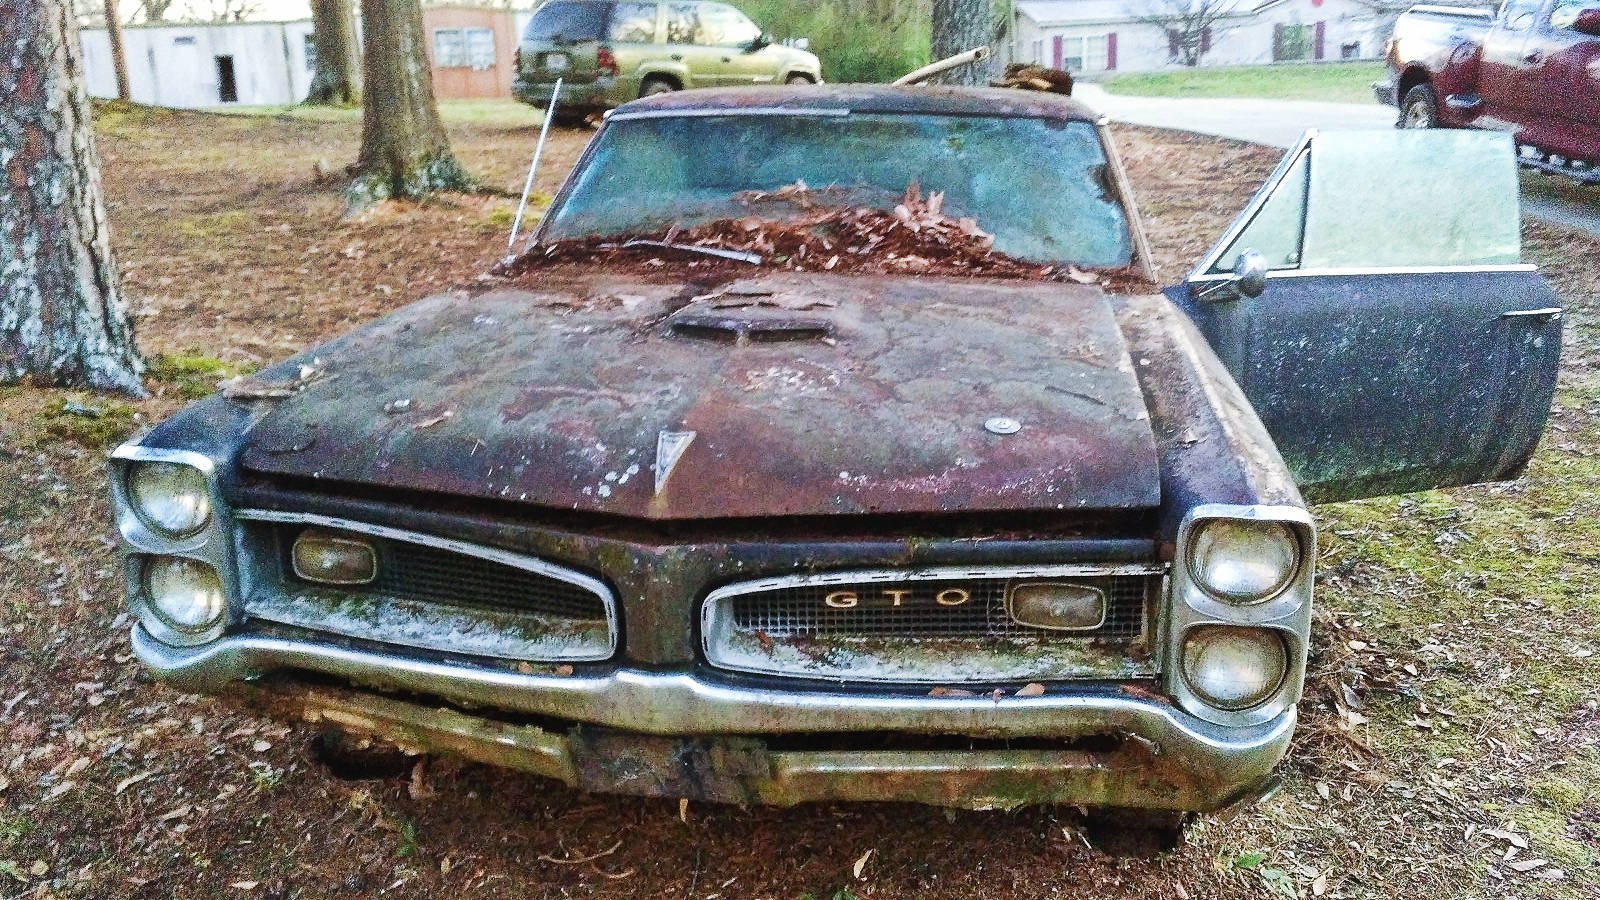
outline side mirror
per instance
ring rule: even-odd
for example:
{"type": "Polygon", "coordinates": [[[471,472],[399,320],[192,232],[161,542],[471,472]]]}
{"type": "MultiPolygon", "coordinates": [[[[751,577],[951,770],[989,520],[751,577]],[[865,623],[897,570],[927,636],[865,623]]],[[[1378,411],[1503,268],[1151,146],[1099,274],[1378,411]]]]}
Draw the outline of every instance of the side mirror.
{"type": "Polygon", "coordinates": [[[1600,8],[1587,8],[1578,13],[1571,27],[1575,31],[1584,35],[1600,37],[1600,8]]]}
{"type": "Polygon", "coordinates": [[[1241,296],[1251,298],[1258,297],[1266,290],[1269,265],[1264,255],[1253,249],[1246,249],[1237,258],[1231,283],[1241,296]]]}
{"type": "Polygon", "coordinates": [[[1232,274],[1225,280],[1216,283],[1194,296],[1196,300],[1213,299],[1238,299],[1259,297],[1266,290],[1269,265],[1264,255],[1253,249],[1245,249],[1237,258],[1232,274]]]}
{"type": "Polygon", "coordinates": [[[775,43],[772,36],[769,32],[762,32],[747,45],[746,52],[757,52],[775,43]]]}
{"type": "Polygon", "coordinates": [[[794,38],[791,44],[794,48],[805,51],[809,51],[811,43],[808,37],[794,38]]]}

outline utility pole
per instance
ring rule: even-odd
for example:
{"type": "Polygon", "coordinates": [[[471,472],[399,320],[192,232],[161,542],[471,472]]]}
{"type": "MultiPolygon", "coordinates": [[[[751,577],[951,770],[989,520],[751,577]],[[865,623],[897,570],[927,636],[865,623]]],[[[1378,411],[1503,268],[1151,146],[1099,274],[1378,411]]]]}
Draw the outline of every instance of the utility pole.
{"type": "Polygon", "coordinates": [[[125,102],[130,101],[131,97],[123,40],[123,36],[118,7],[118,0],[105,0],[105,16],[115,76],[118,100],[125,102]]]}

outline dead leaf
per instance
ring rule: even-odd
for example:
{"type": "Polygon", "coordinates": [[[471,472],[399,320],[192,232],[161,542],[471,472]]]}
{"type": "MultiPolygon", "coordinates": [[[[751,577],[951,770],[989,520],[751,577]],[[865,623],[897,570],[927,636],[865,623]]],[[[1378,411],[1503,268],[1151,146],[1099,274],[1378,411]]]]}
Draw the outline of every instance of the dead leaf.
{"type": "Polygon", "coordinates": [[[118,782],[114,789],[114,796],[119,795],[132,786],[150,778],[155,773],[148,771],[126,778],[118,782]]]}
{"type": "Polygon", "coordinates": [[[681,822],[688,824],[687,819],[689,804],[688,798],[679,798],[679,809],[678,814],[681,822]]]}
{"type": "Polygon", "coordinates": [[[1542,867],[1548,865],[1548,861],[1541,858],[1532,858],[1509,863],[1508,867],[1517,872],[1522,873],[1526,873],[1542,867]]]}
{"type": "Polygon", "coordinates": [[[863,879],[863,874],[870,859],[875,851],[875,847],[868,850],[855,861],[852,869],[853,877],[859,880],[863,879]]]}
{"type": "Polygon", "coordinates": [[[935,697],[970,697],[975,696],[974,692],[965,689],[941,687],[935,687],[929,691],[928,696],[935,697]]]}
{"type": "Polygon", "coordinates": [[[1029,683],[1017,691],[1013,696],[1020,697],[1036,697],[1044,695],[1046,691],[1045,686],[1040,683],[1029,683]]]}

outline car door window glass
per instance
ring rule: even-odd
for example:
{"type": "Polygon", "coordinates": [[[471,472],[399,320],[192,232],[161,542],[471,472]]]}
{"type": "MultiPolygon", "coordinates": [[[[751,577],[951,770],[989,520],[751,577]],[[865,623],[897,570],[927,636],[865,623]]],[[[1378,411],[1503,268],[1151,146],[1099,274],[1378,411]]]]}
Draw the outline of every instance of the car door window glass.
{"type": "Polygon", "coordinates": [[[1570,30],[1581,12],[1596,5],[1600,0],[1557,0],[1550,16],[1549,23],[1552,29],[1563,30],[1570,30]]]}
{"type": "Polygon", "coordinates": [[[609,40],[620,43],[649,43],[654,42],[658,7],[656,3],[619,2],[615,6],[611,16],[608,32],[609,40]]]}
{"type": "Polygon", "coordinates": [[[701,5],[701,22],[696,43],[709,46],[738,47],[749,45],[759,36],[760,31],[749,19],[736,9],[721,4],[709,3],[701,5]]]}
{"type": "Polygon", "coordinates": [[[688,3],[672,3],[667,6],[666,29],[666,39],[669,44],[695,44],[700,25],[698,3],[688,3]]]}
{"type": "Polygon", "coordinates": [[[1506,29],[1514,31],[1524,31],[1532,29],[1543,4],[1537,0],[1514,0],[1506,4],[1502,18],[1503,24],[1506,29]]]}
{"type": "Polygon", "coordinates": [[[1309,154],[1303,151],[1239,236],[1216,261],[1210,270],[1212,274],[1231,271],[1238,254],[1247,249],[1253,249],[1265,255],[1270,269],[1292,269],[1299,266],[1305,225],[1305,207],[1309,154]]]}

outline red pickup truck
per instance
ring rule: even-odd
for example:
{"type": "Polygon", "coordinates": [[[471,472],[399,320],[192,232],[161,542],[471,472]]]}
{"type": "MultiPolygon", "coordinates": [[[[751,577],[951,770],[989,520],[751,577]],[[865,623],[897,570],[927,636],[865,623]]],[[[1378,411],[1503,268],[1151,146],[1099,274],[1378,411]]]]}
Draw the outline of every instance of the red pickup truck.
{"type": "Polygon", "coordinates": [[[1472,8],[1418,5],[1399,17],[1386,51],[1390,77],[1373,85],[1380,101],[1400,108],[1398,128],[1467,127],[1513,131],[1525,165],[1570,176],[1581,182],[1600,184],[1600,0],[1507,0],[1497,13],[1472,8]]]}

